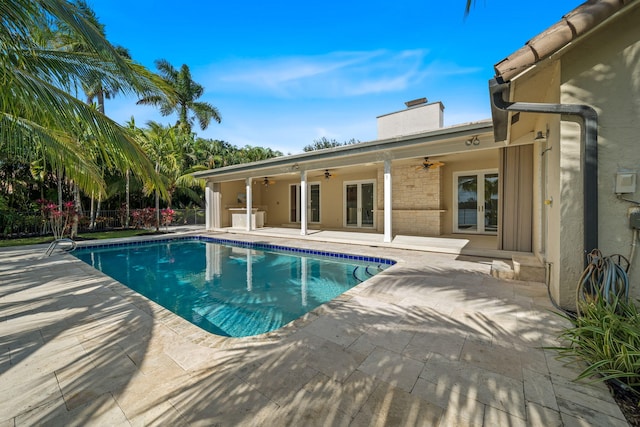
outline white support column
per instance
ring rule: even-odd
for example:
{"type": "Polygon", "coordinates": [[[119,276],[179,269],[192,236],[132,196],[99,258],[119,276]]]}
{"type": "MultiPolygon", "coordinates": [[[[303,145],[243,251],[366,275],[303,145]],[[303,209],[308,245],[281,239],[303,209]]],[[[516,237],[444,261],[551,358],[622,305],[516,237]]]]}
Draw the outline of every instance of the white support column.
{"type": "Polygon", "coordinates": [[[300,211],[301,230],[300,234],[303,236],[307,235],[307,175],[307,171],[301,171],[300,176],[301,176],[300,191],[300,211]]]}
{"type": "Polygon", "coordinates": [[[246,230],[251,232],[252,228],[252,178],[246,178],[246,230]]]}
{"type": "Polygon", "coordinates": [[[388,243],[392,242],[392,188],[391,165],[391,160],[387,158],[384,162],[384,190],[383,194],[384,200],[384,235],[383,242],[388,243]]]}
{"type": "Polygon", "coordinates": [[[221,222],[222,214],[222,201],[221,187],[220,183],[207,182],[205,193],[206,211],[205,218],[207,231],[221,228],[222,224],[221,222]]]}
{"type": "Polygon", "coordinates": [[[219,183],[214,183],[209,181],[206,185],[205,192],[205,224],[206,230],[213,230],[221,227],[221,222],[222,208],[221,199],[222,197],[219,183]]]}
{"type": "Polygon", "coordinates": [[[213,199],[212,204],[213,210],[212,225],[214,229],[218,229],[222,227],[222,214],[223,216],[222,199],[221,184],[216,182],[213,186],[213,199]]]}
{"type": "Polygon", "coordinates": [[[205,189],[205,227],[207,231],[213,230],[214,226],[214,187],[214,183],[210,181],[207,181],[205,189]]]}

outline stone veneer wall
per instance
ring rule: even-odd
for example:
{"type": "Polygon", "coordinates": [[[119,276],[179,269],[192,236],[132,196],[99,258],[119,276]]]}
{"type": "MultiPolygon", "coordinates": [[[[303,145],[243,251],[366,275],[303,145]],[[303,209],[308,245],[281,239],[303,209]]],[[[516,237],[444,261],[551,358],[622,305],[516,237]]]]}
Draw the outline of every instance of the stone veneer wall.
{"type": "MultiPolygon", "coordinates": [[[[392,165],[392,205],[393,211],[392,218],[393,234],[428,236],[441,236],[441,217],[444,213],[441,209],[441,169],[416,170],[416,164],[406,164],[404,165],[392,165]]],[[[377,225],[378,231],[382,232],[384,228],[384,171],[382,167],[378,169],[377,202],[377,225]]]]}

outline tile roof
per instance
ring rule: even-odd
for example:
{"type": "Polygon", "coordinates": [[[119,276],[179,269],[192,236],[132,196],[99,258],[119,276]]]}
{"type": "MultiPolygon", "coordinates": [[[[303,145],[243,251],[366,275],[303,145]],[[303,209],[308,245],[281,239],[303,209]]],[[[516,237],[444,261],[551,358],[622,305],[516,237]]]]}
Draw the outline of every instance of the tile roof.
{"type": "Polygon", "coordinates": [[[524,46],[495,65],[496,78],[508,81],[537,63],[553,54],[579,37],[596,27],[608,18],[626,6],[638,0],[589,0],[577,7],[566,15],[558,22],[527,42],[524,46]]]}

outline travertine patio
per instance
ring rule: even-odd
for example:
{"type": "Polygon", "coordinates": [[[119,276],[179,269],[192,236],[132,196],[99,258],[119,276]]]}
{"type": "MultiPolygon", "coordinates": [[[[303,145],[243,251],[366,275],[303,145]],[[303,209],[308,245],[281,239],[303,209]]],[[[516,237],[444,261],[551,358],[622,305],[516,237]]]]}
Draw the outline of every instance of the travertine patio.
{"type": "Polygon", "coordinates": [[[316,425],[535,426],[606,426],[628,425],[604,384],[572,383],[579,370],[555,360],[555,353],[541,347],[556,345],[555,337],[565,321],[553,313],[544,284],[498,280],[489,275],[491,260],[415,251],[257,236],[243,238],[296,246],[397,258],[398,264],[275,333],[244,339],[223,338],[208,334],[65,253],[44,257],[45,246],[0,249],[0,426],[41,425],[316,425]]]}

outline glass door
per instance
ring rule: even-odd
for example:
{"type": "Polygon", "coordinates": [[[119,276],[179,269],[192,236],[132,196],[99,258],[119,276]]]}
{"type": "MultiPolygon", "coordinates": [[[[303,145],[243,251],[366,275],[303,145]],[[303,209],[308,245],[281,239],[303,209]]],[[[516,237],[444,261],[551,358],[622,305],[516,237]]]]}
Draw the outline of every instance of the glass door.
{"type": "Polygon", "coordinates": [[[498,226],[498,173],[494,171],[475,171],[471,172],[455,173],[454,178],[455,201],[454,218],[454,232],[465,233],[497,234],[498,226]]]}
{"type": "MultiPolygon", "coordinates": [[[[320,183],[310,183],[308,186],[307,198],[308,196],[307,214],[307,218],[310,223],[320,223],[320,183]]],[[[300,184],[291,184],[289,192],[289,209],[290,215],[289,222],[300,222],[301,220],[300,214],[301,210],[300,207],[301,203],[300,188],[300,184]]]]}
{"type": "Polygon", "coordinates": [[[361,207],[360,211],[361,215],[361,226],[366,227],[373,227],[374,221],[373,217],[374,203],[374,193],[373,189],[374,185],[373,183],[362,183],[361,186],[361,207]]]}
{"type": "Polygon", "coordinates": [[[308,214],[308,218],[311,223],[320,223],[320,184],[310,184],[308,193],[309,195],[309,199],[308,214]]]}
{"type": "Polygon", "coordinates": [[[345,197],[345,220],[344,222],[346,227],[363,227],[374,228],[374,222],[375,181],[363,181],[357,182],[345,183],[344,191],[345,197]]]}
{"type": "Polygon", "coordinates": [[[346,199],[345,203],[346,209],[346,226],[358,226],[358,184],[347,184],[346,187],[346,199]]]}

